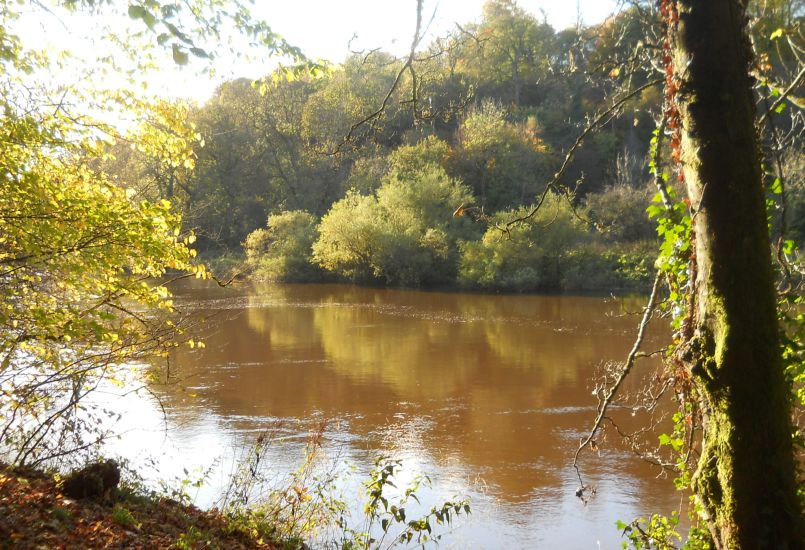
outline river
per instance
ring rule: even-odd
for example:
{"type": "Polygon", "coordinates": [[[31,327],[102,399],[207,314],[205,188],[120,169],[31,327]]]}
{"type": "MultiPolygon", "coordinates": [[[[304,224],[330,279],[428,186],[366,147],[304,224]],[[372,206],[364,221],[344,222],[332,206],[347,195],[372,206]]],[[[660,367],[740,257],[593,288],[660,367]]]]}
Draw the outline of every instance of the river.
{"type": "MultiPolygon", "coordinates": [[[[300,464],[306,439],[320,422],[326,422],[323,446],[324,461],[347,466],[341,488],[347,501],[357,503],[356,489],[380,452],[403,460],[402,485],[421,474],[431,477],[433,486],[420,492],[424,508],[455,496],[470,499],[472,514],[454,524],[439,546],[446,548],[619,548],[622,540],[615,523],[656,512],[667,513],[679,509],[682,498],[656,468],[642,461],[611,435],[596,451],[583,454],[582,471],[597,493],[585,504],[574,495],[579,483],[571,464],[577,444],[594,419],[596,402],[592,382],[604,361],[623,360],[635,338],[642,299],[558,296],[490,295],[362,288],[345,285],[239,285],[231,289],[191,283],[177,290],[176,304],[193,314],[204,348],[184,346],[170,357],[170,377],[182,383],[150,385],[150,393],[138,392],[115,402],[124,413],[122,437],[113,450],[150,466],[164,478],[190,477],[208,469],[204,486],[193,494],[200,506],[212,505],[236,459],[266,428],[273,433],[268,466],[280,478],[300,464]]],[[[657,329],[649,332],[646,349],[660,349],[664,338],[660,320],[657,329]]],[[[658,364],[647,361],[636,370],[648,376],[658,364]]],[[[627,384],[627,391],[639,388],[637,380],[627,384]]]]}

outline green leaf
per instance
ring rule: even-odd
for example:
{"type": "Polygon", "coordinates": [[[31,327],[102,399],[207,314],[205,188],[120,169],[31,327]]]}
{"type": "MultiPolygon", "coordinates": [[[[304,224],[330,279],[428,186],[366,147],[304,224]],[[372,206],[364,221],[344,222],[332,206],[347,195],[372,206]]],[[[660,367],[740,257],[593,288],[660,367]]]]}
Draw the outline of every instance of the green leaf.
{"type": "Polygon", "coordinates": [[[162,21],[165,25],[174,36],[178,38],[183,42],[188,45],[192,45],[193,43],[191,39],[174,25],[166,21],[162,21]]]}
{"type": "Polygon", "coordinates": [[[186,65],[188,62],[188,54],[181,49],[176,43],[172,43],[172,53],[174,62],[178,65],[186,65]]]}
{"type": "Polygon", "coordinates": [[[146,10],[143,10],[142,19],[149,29],[153,30],[156,23],[156,19],[154,15],[150,12],[146,10]]]}
{"type": "Polygon", "coordinates": [[[128,14],[130,18],[135,19],[142,19],[146,11],[142,6],[134,5],[130,5],[128,8],[128,14]]]}
{"type": "Polygon", "coordinates": [[[209,59],[210,55],[203,49],[195,47],[191,47],[193,48],[190,48],[190,52],[197,57],[205,59],[209,59]]]}
{"type": "Polygon", "coordinates": [[[161,12],[163,17],[168,18],[172,17],[178,13],[178,7],[174,5],[169,4],[165,4],[160,7],[161,12]]]}
{"type": "Polygon", "coordinates": [[[664,208],[656,205],[650,205],[646,210],[649,217],[653,219],[657,217],[663,212],[664,208]]]}
{"type": "Polygon", "coordinates": [[[782,183],[781,179],[778,177],[773,180],[773,181],[770,187],[770,192],[776,195],[781,195],[782,193],[782,183]]]}

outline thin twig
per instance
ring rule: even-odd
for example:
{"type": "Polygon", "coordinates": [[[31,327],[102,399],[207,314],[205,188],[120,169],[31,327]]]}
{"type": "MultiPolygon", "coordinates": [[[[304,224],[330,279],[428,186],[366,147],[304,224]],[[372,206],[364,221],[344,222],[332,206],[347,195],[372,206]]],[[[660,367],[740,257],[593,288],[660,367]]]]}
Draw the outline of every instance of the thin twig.
{"type": "Polygon", "coordinates": [[[784,102],[794,89],[796,89],[805,77],[805,67],[803,67],[788,87],[766,111],[761,117],[758,122],[758,126],[762,126],[766,119],[768,117],[784,102]]]}
{"type": "Polygon", "coordinates": [[[638,329],[638,333],[633,346],[628,355],[624,366],[615,382],[610,388],[605,398],[598,406],[598,413],[590,433],[581,443],[574,454],[573,466],[576,471],[580,484],[580,492],[585,488],[578,465],[578,459],[580,454],[593,440],[619,388],[632,369],[645,336],[646,329],[650,321],[655,308],[656,300],[662,277],[659,270],[654,281],[651,293],[638,329]]]}
{"type": "Polygon", "coordinates": [[[560,169],[555,173],[553,177],[539,197],[536,206],[527,214],[509,221],[505,226],[505,230],[508,232],[512,225],[526,221],[535,216],[543,204],[549,191],[558,189],[560,180],[565,174],[578,149],[580,148],[585,138],[596,129],[616,111],[628,101],[643,91],[665,81],[662,77],[648,82],[625,95],[611,106],[596,117],[584,130],[578,137],[566,154],[560,169]]]}

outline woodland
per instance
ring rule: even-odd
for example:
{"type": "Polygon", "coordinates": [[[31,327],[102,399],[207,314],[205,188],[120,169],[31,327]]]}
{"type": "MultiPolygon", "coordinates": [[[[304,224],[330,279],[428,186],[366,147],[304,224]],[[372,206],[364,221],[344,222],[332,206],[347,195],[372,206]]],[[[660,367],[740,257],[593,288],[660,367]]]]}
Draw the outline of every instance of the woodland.
{"type": "MultiPolygon", "coordinates": [[[[663,97],[651,62],[656,53],[646,44],[660,40],[661,26],[655,12],[636,6],[597,26],[558,31],[510,1],[487,3],[480,22],[459,24],[451,35],[420,45],[409,59],[398,59],[381,51],[357,52],[321,73],[287,80],[279,71],[256,83],[244,79],[225,83],[205,105],[163,104],[161,117],[187,116],[196,134],[183,137],[192,151],[190,159],[155,157],[121,142],[103,170],[120,183],[152,199],[169,199],[181,210],[198,237],[197,248],[205,258],[243,252],[254,278],[284,282],[334,280],[411,287],[445,286],[505,291],[650,289],[657,238],[653,222],[644,213],[657,192],[646,159],[663,97]],[[594,114],[606,111],[622,91],[632,95],[598,122],[581,147],[573,145],[594,114]],[[546,204],[525,223],[506,225],[531,211],[539,200],[546,204]]],[[[777,56],[772,41],[765,40],[771,56],[777,56]]]]}
{"type": "MultiPolygon", "coordinates": [[[[676,485],[692,494],[689,548],[803,548],[802,413],[805,380],[800,247],[805,240],[805,197],[802,100],[805,8],[799,0],[632,1],[600,24],[558,30],[511,0],[490,0],[476,22],[459,22],[449,34],[425,43],[427,16],[418,2],[410,55],[399,57],[377,50],[354,52],[345,60],[313,61],[250,15],[247,4],[214,0],[188,2],[67,0],[57,5],[71,12],[123,16],[134,30],[109,42],[116,50],[99,66],[120,76],[125,85],[115,89],[49,83],[64,59],[39,51],[13,29],[22,5],[48,11],[49,3],[0,2],[0,443],[0,454],[9,467],[47,467],[85,461],[103,438],[92,415],[80,405],[104,380],[124,384],[132,366],[182,345],[196,346],[165,281],[189,276],[225,282],[204,265],[230,267],[235,275],[277,282],[339,281],[406,287],[442,287],[509,292],[641,290],[649,295],[633,351],[596,392],[600,402],[589,434],[576,453],[580,498],[590,496],[577,460],[592,445],[624,379],[639,356],[643,332],[651,317],[664,317],[674,334],[656,384],[676,397],[673,432],[660,434],[659,443],[675,453],[676,485]],[[158,55],[182,66],[214,58],[226,27],[288,63],[260,79],[227,81],[203,104],[144,96],[136,88],[139,75],[158,55]],[[135,124],[111,124],[103,113],[128,112],[135,124]]],[[[635,548],[670,548],[678,535],[668,517],[622,525],[624,534],[635,548]]],[[[382,490],[395,466],[385,465],[367,487],[384,532],[395,522],[406,525],[402,543],[431,526],[380,508],[382,490]]],[[[447,502],[430,516],[441,523],[464,506],[447,502]]],[[[373,547],[369,534],[354,534],[350,547],[373,547]]],[[[641,407],[651,411],[651,391],[641,407]]]]}

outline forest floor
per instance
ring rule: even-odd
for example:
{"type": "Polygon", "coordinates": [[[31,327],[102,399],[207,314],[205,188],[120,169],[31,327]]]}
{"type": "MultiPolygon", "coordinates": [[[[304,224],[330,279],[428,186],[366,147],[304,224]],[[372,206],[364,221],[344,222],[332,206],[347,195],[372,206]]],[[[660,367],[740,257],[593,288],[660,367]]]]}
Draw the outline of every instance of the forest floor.
{"type": "Polygon", "coordinates": [[[273,544],[235,527],[216,510],[206,511],[165,498],[118,494],[117,498],[104,501],[87,499],[77,500],[64,497],[56,479],[50,475],[36,470],[12,468],[0,464],[0,549],[23,549],[46,548],[61,549],[118,548],[157,549],[166,548],[189,549],[275,549],[273,544]]]}

